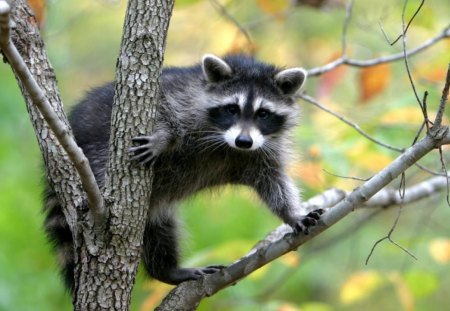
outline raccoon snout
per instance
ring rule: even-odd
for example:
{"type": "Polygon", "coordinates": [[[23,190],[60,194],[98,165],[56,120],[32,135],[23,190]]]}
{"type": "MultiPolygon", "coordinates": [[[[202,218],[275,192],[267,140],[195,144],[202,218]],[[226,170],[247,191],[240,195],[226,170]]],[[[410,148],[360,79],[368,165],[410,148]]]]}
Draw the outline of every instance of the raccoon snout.
{"type": "Polygon", "coordinates": [[[235,140],[235,142],[236,146],[240,148],[247,149],[251,148],[253,144],[253,140],[250,135],[244,134],[239,134],[235,140]]]}

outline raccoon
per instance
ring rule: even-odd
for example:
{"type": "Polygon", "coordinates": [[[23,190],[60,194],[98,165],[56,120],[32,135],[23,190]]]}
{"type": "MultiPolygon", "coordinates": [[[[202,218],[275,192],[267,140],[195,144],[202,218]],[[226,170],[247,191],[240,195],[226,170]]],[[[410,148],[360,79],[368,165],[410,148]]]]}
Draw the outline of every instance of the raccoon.
{"type": "MultiPolygon", "coordinates": [[[[303,87],[307,76],[306,71],[300,68],[281,69],[248,56],[237,55],[220,58],[213,55],[205,55],[200,63],[191,67],[163,69],[160,81],[162,97],[157,112],[155,128],[152,134],[133,138],[134,146],[129,149],[130,160],[145,165],[153,164],[154,178],[144,237],[142,256],[143,265],[150,276],[166,283],[177,284],[219,271],[224,266],[210,266],[198,268],[183,268],[179,266],[178,227],[173,207],[178,202],[203,189],[228,184],[246,185],[254,189],[275,215],[293,228],[294,232],[305,232],[319,220],[322,209],[307,213],[300,208],[299,191],[285,172],[290,150],[290,132],[297,123],[299,112],[293,96],[303,87]]],[[[76,141],[86,154],[99,186],[104,187],[114,90],[114,82],[92,91],[74,108],[69,118],[76,141]]],[[[48,189],[45,201],[46,229],[58,252],[67,286],[72,289],[74,262],[72,236],[59,204],[52,190],[48,189]]]]}

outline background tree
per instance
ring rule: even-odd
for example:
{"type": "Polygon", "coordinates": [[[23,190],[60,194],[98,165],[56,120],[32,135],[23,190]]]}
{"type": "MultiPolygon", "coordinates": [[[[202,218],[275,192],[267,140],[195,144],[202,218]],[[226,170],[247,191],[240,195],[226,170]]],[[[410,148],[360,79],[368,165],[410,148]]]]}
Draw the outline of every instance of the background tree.
{"type": "MultiPolygon", "coordinates": [[[[394,36],[402,32],[402,2],[371,5],[366,3],[324,12],[294,7],[283,1],[274,6],[272,1],[222,2],[180,1],[179,13],[197,17],[188,21],[175,12],[172,38],[178,33],[186,34],[169,41],[168,62],[183,65],[197,59],[205,49],[198,46],[205,45],[217,53],[228,51],[257,50],[259,57],[278,64],[301,64],[310,69],[310,73],[320,77],[311,81],[304,100],[326,109],[339,111],[338,116],[353,127],[348,127],[328,114],[304,106],[303,126],[299,130],[298,141],[305,158],[292,168],[292,173],[301,177],[306,199],[330,185],[349,190],[362,182],[355,179],[344,179],[337,176],[372,176],[396,156],[396,149],[403,149],[412,142],[423,119],[423,113],[414,101],[403,63],[393,64],[393,60],[403,60],[402,38],[392,52],[377,23],[380,18],[386,36],[394,36]],[[223,17],[220,21],[208,22],[206,15],[211,16],[212,7],[223,17]],[[213,25],[196,36],[194,31],[202,24],[213,25]],[[343,66],[336,68],[340,64],[365,67],[361,71],[343,66]],[[346,36],[341,36],[341,30],[335,23],[341,19],[346,36]],[[366,137],[393,148],[386,149],[369,141],[366,137]],[[393,58],[383,59],[395,53],[400,53],[393,58]],[[180,47],[192,47],[181,53],[180,47]],[[332,58],[338,59],[322,67],[332,58]],[[362,138],[354,129],[367,136],[362,138]]],[[[336,271],[336,267],[348,266],[347,258],[353,258],[357,265],[363,263],[376,240],[388,232],[397,215],[397,211],[383,213],[374,219],[375,209],[360,212],[319,238],[314,238],[308,250],[303,248],[302,266],[299,270],[297,254],[292,253],[268,268],[259,271],[256,278],[251,278],[220,295],[201,304],[200,309],[223,308],[227,295],[234,297],[233,311],[240,306],[246,310],[250,305],[263,305],[269,308],[302,302],[303,307],[316,300],[358,309],[358,302],[372,306],[401,305],[406,308],[432,301],[434,305],[445,294],[444,279],[449,276],[420,268],[436,265],[432,258],[445,263],[446,239],[432,239],[446,233],[439,229],[440,218],[445,219],[446,209],[438,209],[431,215],[429,209],[404,209],[395,232],[395,240],[406,242],[419,261],[415,262],[399,248],[384,245],[377,248],[370,262],[371,270],[336,271]],[[324,245],[335,245],[337,241],[345,241],[331,249],[325,259],[333,258],[333,263],[323,262],[320,256],[314,256],[314,261],[304,261],[316,249],[323,249],[324,245]],[[351,235],[361,240],[359,253],[354,248],[355,238],[346,241],[343,237],[351,235]],[[432,232],[419,233],[426,223],[434,223],[432,232]],[[409,268],[394,273],[386,272],[403,264],[409,268]],[[326,286],[334,275],[339,286],[326,286]],[[391,253],[399,259],[384,260],[391,253]],[[355,235],[354,225],[361,228],[361,233],[355,235]],[[343,259],[342,252],[346,249],[352,250],[343,259]],[[422,252],[423,247],[438,251],[422,252]],[[303,290],[298,293],[299,283],[303,290]]],[[[193,211],[183,211],[194,228],[193,237],[199,246],[214,245],[214,250],[202,252],[205,262],[232,262],[251,248],[251,244],[276,225],[269,215],[245,207],[255,203],[253,197],[245,192],[240,196],[228,190],[217,205],[225,205],[228,224],[223,224],[223,230],[217,230],[224,218],[224,208],[205,208],[209,199],[198,197],[193,211]],[[215,218],[213,228],[201,219],[215,218]],[[220,255],[221,250],[230,256],[220,255]],[[240,207],[233,211],[233,205],[240,207]]],[[[449,37],[448,21],[440,16],[448,16],[444,2],[425,3],[409,28],[405,50],[421,47],[419,55],[409,62],[416,87],[421,97],[424,89],[429,90],[428,104],[432,121],[440,97],[448,62],[442,40],[449,37]]],[[[151,291],[143,306],[151,309],[167,289],[159,283],[150,282],[151,291]]],[[[428,194],[446,188],[445,177],[423,183],[428,194]]],[[[422,170],[415,169],[405,178],[408,186],[429,179],[422,170]]],[[[88,43],[85,63],[75,68],[102,66],[92,54],[92,45],[88,43]]],[[[422,2],[412,2],[405,6],[404,29],[422,2]]],[[[421,163],[436,171],[440,169],[439,157],[433,154],[421,163]]],[[[68,83],[65,92],[79,95],[88,85],[68,83]]],[[[58,50],[65,49],[60,34],[48,32],[58,50]]],[[[61,71],[57,76],[77,76],[81,71],[61,71]]],[[[381,205],[402,202],[391,195],[381,205]]],[[[97,26],[102,23],[99,14],[91,13],[97,26]]],[[[81,42],[89,42],[85,32],[81,31],[81,42]]],[[[61,15],[61,7],[54,6],[50,8],[61,15]]],[[[86,12],[69,21],[79,21],[86,12]]],[[[103,36],[94,41],[101,47],[103,36]]],[[[197,255],[190,260],[203,260],[197,255]]],[[[103,14],[108,6],[100,6],[103,14]]],[[[10,206],[5,195],[5,206],[10,206]]],[[[83,6],[81,1],[73,7],[83,6]]],[[[111,18],[106,25],[111,28],[111,18]]],[[[398,189],[399,180],[393,187],[398,189]]]]}

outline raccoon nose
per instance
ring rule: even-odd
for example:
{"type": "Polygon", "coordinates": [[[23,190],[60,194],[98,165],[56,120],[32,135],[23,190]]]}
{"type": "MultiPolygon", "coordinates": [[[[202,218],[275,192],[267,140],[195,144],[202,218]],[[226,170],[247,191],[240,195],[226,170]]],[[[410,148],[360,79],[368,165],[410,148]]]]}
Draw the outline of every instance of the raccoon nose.
{"type": "Polygon", "coordinates": [[[248,135],[244,134],[242,134],[236,137],[235,143],[237,147],[245,149],[248,149],[252,147],[253,142],[252,138],[248,135]]]}

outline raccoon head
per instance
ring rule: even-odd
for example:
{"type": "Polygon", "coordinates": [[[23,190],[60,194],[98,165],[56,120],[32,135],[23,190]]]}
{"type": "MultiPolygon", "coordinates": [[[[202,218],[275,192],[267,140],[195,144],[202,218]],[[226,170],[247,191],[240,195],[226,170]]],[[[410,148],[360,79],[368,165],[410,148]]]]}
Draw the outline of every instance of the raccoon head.
{"type": "Polygon", "coordinates": [[[272,144],[287,130],[296,124],[298,112],[294,96],[304,85],[307,75],[306,71],[301,68],[293,68],[281,70],[271,65],[259,62],[250,57],[244,56],[229,56],[222,59],[213,55],[204,55],[202,63],[203,75],[207,85],[208,97],[213,99],[207,109],[208,120],[214,127],[220,131],[223,139],[230,147],[241,150],[255,150],[272,144]]]}

